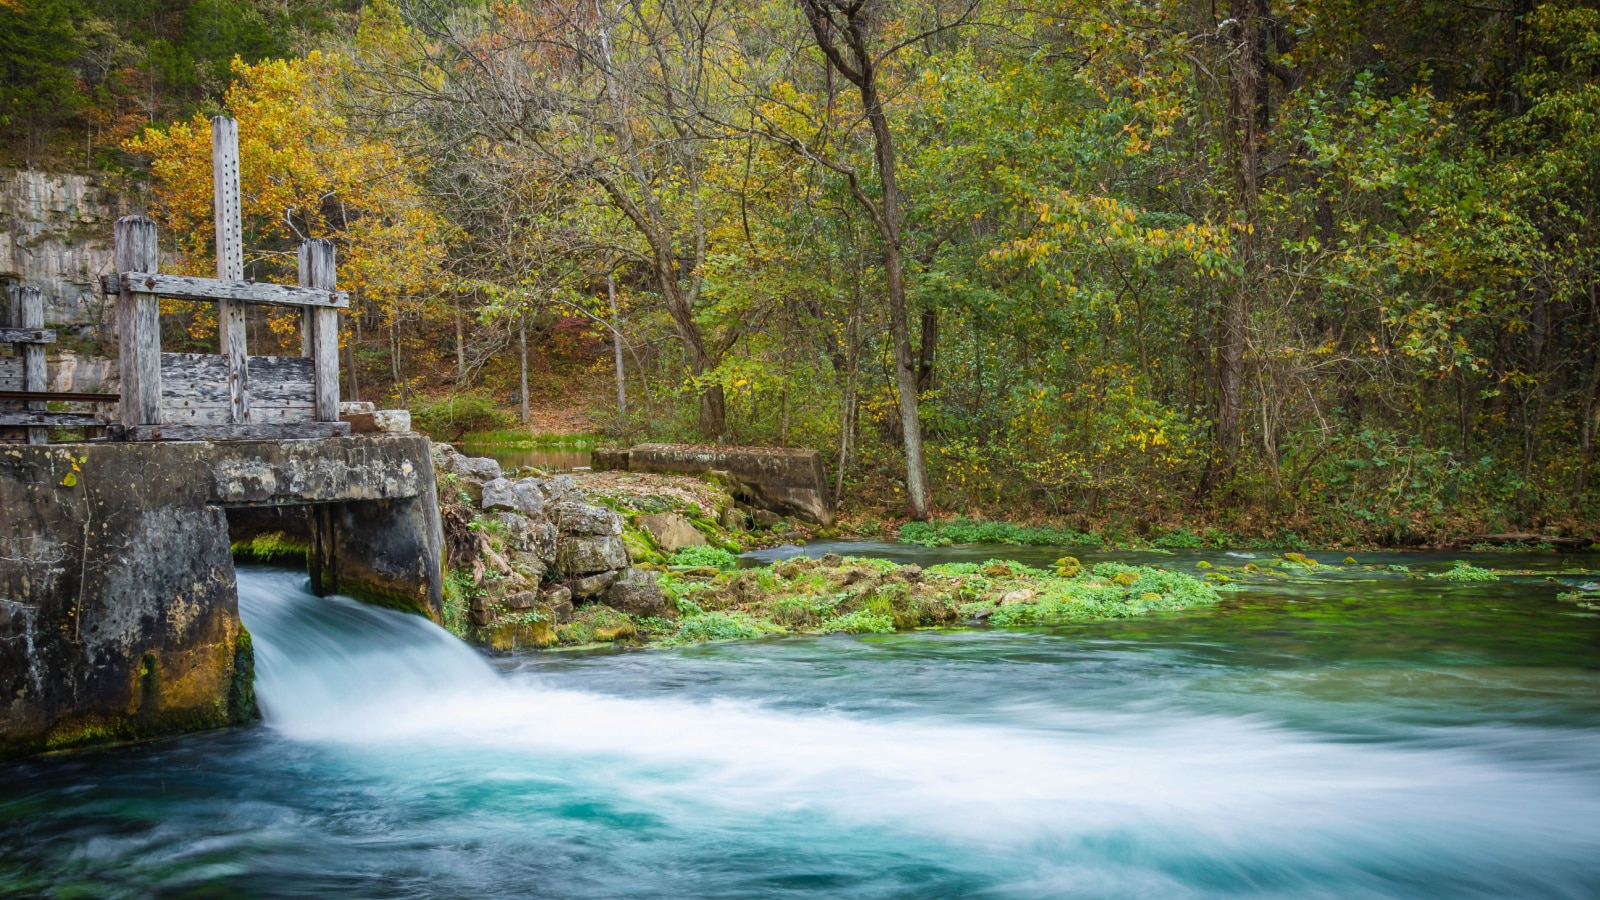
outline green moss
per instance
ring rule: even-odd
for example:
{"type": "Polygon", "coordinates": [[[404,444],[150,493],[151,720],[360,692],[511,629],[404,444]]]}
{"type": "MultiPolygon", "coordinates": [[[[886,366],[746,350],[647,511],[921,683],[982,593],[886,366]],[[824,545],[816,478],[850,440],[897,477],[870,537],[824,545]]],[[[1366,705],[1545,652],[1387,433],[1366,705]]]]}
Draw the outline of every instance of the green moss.
{"type": "Polygon", "coordinates": [[[299,566],[307,566],[310,546],[290,538],[280,531],[261,534],[247,541],[232,542],[231,552],[236,562],[251,562],[283,565],[288,564],[299,566]]]}
{"type": "Polygon", "coordinates": [[[233,723],[245,723],[259,719],[260,715],[254,692],[255,671],[253,645],[253,639],[249,631],[241,624],[235,643],[233,679],[229,696],[229,716],[233,723]]]}

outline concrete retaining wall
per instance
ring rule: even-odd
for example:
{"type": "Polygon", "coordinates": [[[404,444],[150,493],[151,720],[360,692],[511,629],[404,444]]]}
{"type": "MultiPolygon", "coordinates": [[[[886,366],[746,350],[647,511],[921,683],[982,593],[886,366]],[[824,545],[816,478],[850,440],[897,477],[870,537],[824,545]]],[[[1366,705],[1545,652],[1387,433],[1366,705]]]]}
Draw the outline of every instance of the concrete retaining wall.
{"type": "Polygon", "coordinates": [[[0,445],[0,755],[181,732],[238,722],[254,714],[248,642],[240,627],[226,508],[312,504],[325,520],[324,542],[332,549],[314,561],[324,569],[323,583],[358,596],[438,616],[441,598],[440,531],[431,458],[424,437],[375,435],[326,440],[200,443],[0,445]]]}

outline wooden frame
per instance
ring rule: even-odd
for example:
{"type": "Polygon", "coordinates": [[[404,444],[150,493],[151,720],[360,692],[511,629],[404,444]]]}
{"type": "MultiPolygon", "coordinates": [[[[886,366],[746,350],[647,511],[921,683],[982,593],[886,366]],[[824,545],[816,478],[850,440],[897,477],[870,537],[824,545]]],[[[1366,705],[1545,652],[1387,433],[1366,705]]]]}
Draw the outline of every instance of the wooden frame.
{"type": "Polygon", "coordinates": [[[218,278],[212,279],[160,274],[154,222],[142,216],[123,217],[116,225],[116,274],[102,280],[102,290],[118,295],[123,383],[122,427],[111,430],[115,438],[125,440],[233,440],[335,436],[348,433],[349,425],[339,421],[338,310],[350,308],[348,294],[335,290],[336,252],[332,242],[316,239],[301,242],[299,257],[299,287],[244,281],[239,179],[237,123],[223,115],[212,118],[214,199],[218,278]],[[299,307],[302,311],[302,356],[308,358],[311,377],[308,384],[303,369],[280,364],[280,357],[248,357],[245,339],[245,304],[299,307]],[[220,356],[161,353],[159,339],[159,300],[165,298],[218,303],[220,356]],[[225,392],[209,380],[219,362],[225,363],[225,392]],[[167,410],[163,406],[163,369],[173,381],[167,410]],[[260,413],[252,415],[252,387],[261,395],[260,413]],[[257,368],[261,384],[252,386],[252,368],[257,368]]]}
{"type": "Polygon", "coordinates": [[[349,309],[349,298],[346,292],[246,281],[231,281],[145,272],[124,272],[117,276],[107,275],[102,278],[102,291],[108,295],[118,294],[122,289],[151,294],[162,298],[205,301],[224,299],[245,303],[294,307],[325,307],[337,309],[349,309]]]}

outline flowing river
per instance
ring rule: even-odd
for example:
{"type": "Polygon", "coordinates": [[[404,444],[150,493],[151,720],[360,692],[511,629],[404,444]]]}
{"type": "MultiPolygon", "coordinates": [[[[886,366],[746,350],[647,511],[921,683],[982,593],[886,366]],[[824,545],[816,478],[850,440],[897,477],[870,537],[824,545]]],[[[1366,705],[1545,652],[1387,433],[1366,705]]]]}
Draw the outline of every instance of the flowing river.
{"type": "MultiPolygon", "coordinates": [[[[1386,573],[1342,573],[1233,593],[1221,607],[1127,621],[1024,631],[977,630],[768,640],[673,650],[530,655],[490,660],[422,619],[307,594],[305,575],[259,568],[240,571],[241,614],[255,637],[263,725],[134,746],[0,764],[0,896],[117,897],[1286,897],[1600,897],[1600,617],[1555,595],[1595,578],[1557,572],[1584,559],[1532,554],[1473,558],[1477,564],[1540,570],[1494,583],[1453,584],[1386,573]]],[[[1057,552],[853,544],[849,548],[923,562],[1002,555],[1036,562],[1057,552]]],[[[1448,558],[1374,553],[1359,560],[1440,570],[1448,558]]],[[[1177,567],[1224,554],[1114,555],[1177,567]]]]}

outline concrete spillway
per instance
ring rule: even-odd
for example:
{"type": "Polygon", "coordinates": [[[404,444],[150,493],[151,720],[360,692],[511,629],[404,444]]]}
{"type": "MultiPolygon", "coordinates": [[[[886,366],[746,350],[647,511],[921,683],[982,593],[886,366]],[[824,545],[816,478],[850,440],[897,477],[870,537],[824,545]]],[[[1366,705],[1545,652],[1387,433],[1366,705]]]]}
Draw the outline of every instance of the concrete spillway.
{"type": "Polygon", "coordinates": [[[340,592],[437,617],[441,602],[440,529],[433,468],[426,439],[416,435],[366,435],[316,440],[0,445],[0,756],[227,725],[254,715],[249,642],[241,627],[229,535],[228,510],[300,506],[309,508],[312,551],[308,560],[318,592],[340,592]]]}

